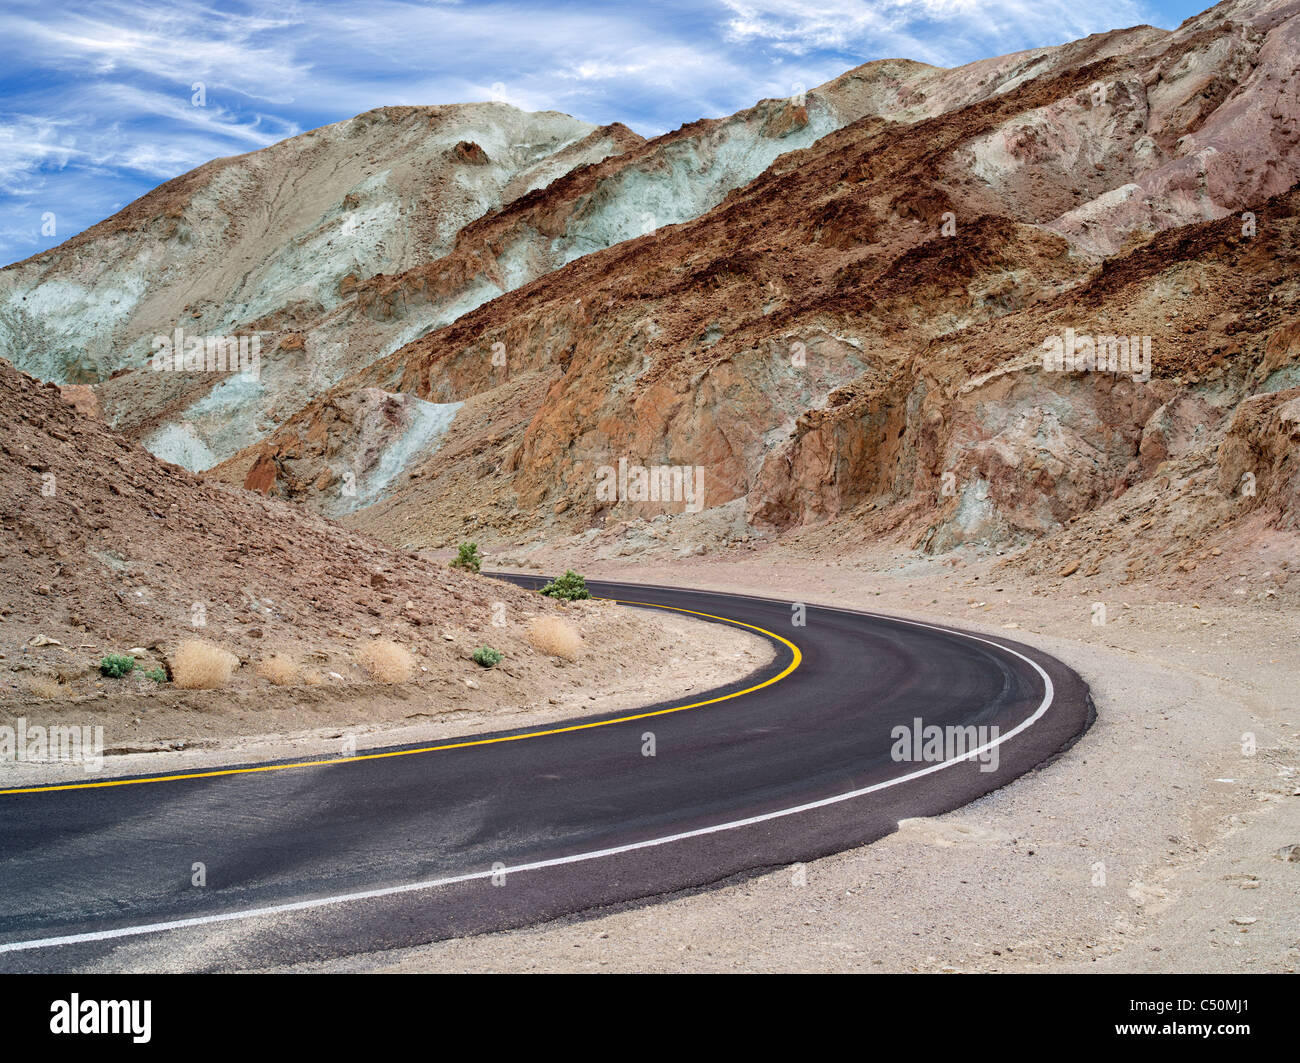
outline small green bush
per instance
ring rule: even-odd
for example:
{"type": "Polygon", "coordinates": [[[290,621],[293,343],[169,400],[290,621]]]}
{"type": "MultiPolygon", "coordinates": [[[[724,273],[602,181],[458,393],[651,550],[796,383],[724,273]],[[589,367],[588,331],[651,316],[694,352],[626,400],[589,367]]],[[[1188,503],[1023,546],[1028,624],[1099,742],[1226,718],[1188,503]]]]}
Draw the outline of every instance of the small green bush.
{"type": "Polygon", "coordinates": [[[503,659],[503,655],[498,651],[488,646],[484,646],[474,651],[472,658],[476,663],[485,668],[489,668],[493,667],[503,659]]]}
{"type": "Polygon", "coordinates": [[[449,564],[454,568],[462,568],[476,573],[480,572],[483,559],[478,551],[477,544],[473,542],[462,542],[458,548],[458,556],[449,564]]]}
{"type": "Polygon", "coordinates": [[[135,659],[129,655],[119,654],[111,654],[102,658],[99,666],[102,674],[112,678],[120,678],[131,672],[135,666],[135,659]]]}
{"type": "Polygon", "coordinates": [[[540,590],[540,594],[568,601],[587,599],[592,598],[583,578],[572,570],[566,570],[564,575],[548,583],[540,590]]]}
{"type": "Polygon", "coordinates": [[[156,668],[143,673],[146,678],[150,679],[159,684],[167,683],[167,675],[164,669],[160,668],[156,668]]]}

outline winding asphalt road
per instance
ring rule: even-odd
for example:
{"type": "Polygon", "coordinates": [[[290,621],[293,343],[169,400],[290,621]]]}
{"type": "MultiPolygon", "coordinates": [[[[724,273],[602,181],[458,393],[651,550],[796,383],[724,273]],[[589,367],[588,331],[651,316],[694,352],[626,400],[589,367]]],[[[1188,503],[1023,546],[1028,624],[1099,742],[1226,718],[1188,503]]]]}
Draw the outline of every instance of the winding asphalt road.
{"type": "Polygon", "coordinates": [[[514,731],[327,761],[72,788],[0,793],[0,971],[157,969],[228,970],[334,957],[537,923],[557,916],[703,886],[732,876],[816,858],[879,839],[906,817],[936,815],[996,789],[1069,748],[1094,718],[1087,687],[1070,668],[1032,648],[1003,639],[848,610],[808,606],[805,626],[792,625],[792,603],[694,590],[591,582],[592,592],[624,601],[687,610],[758,628],[778,649],[773,664],[733,686],[639,710],[571,721],[540,733],[514,731]],[[997,771],[981,771],[980,758],[911,762],[893,760],[891,728],[920,718],[926,726],[996,726],[997,771]],[[192,885],[196,861],[206,868],[206,886],[192,885]],[[643,755],[652,733],[655,756],[643,755]]]}

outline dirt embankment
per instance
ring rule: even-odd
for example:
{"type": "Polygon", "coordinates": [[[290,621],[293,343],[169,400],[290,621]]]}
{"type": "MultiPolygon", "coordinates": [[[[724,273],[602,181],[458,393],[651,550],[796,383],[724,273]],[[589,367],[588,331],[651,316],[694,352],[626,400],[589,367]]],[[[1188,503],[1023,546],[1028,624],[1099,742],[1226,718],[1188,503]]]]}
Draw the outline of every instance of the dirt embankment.
{"type": "Polygon", "coordinates": [[[0,363],[0,575],[7,590],[0,608],[0,722],[102,724],[109,749],[181,748],[233,738],[346,727],[368,732],[427,721],[482,730],[650,700],[739,678],[770,659],[764,642],[715,625],[697,625],[599,602],[560,603],[500,581],[449,568],[446,562],[391,547],[282,502],[209,484],[157,459],[76,410],[49,387],[0,363]],[[196,640],[230,663],[218,689],[186,689],[181,647],[196,640]],[[533,630],[540,620],[572,629],[573,642],[558,653],[533,630]],[[100,674],[109,654],[134,658],[134,669],[119,679],[100,674]],[[474,662],[473,653],[485,645],[502,652],[502,661],[490,670],[474,662]]]}

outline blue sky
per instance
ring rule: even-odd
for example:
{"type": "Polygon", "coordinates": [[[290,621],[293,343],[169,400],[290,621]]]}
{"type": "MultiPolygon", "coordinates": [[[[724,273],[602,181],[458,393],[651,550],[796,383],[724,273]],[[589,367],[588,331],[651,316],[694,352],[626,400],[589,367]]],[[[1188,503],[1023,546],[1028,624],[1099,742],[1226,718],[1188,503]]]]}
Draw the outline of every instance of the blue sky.
{"type": "Polygon", "coordinates": [[[763,97],[788,95],[874,58],[904,57],[947,66],[1144,22],[1170,29],[1210,4],[1210,0],[672,0],[660,3],[403,0],[298,3],[111,0],[5,0],[0,27],[0,264],[52,247],[163,182],[214,157],[241,153],[381,105],[449,103],[500,98],[528,110],[556,109],[595,123],[622,121],[646,137],[692,120],[732,113],[763,97]],[[54,234],[42,233],[45,215],[53,214],[54,234]],[[195,106],[195,82],[203,83],[203,106],[195,106]]]}

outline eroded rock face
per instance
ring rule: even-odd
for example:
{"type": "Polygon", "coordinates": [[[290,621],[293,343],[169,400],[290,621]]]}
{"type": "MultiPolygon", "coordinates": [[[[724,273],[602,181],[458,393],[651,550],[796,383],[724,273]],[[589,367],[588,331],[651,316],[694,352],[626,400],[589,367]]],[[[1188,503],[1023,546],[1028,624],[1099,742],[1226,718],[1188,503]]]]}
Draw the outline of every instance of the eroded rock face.
{"type": "Polygon", "coordinates": [[[624,129],[600,129],[556,112],[525,114],[502,103],[382,108],[244,156],[212,162],[153,191],[113,217],[54,249],[0,271],[0,356],[45,379],[94,385],[107,417],[162,457],[204,470],[257,441],[329,386],[432,325],[456,316],[425,315],[378,330],[364,314],[352,317],[358,280],[380,274],[399,274],[450,254],[464,226],[571,170],[601,160],[639,138],[624,129]],[[148,368],[157,336],[171,337],[178,328],[188,337],[259,336],[264,357],[256,387],[222,372],[152,374],[148,368]]]}
{"type": "Polygon", "coordinates": [[[244,489],[294,499],[310,495],[329,516],[341,516],[374,501],[404,471],[412,453],[432,454],[456,415],[461,404],[431,404],[407,394],[392,394],[377,388],[363,388],[336,401],[300,435],[290,435],[259,449],[243,480],[244,489]]]}
{"type": "Polygon", "coordinates": [[[1035,76],[1122,51],[1155,32],[1143,30],[984,62],[951,71],[896,59],[870,63],[793,99],[764,101],[729,118],[697,122],[648,143],[620,124],[596,129],[557,114],[524,115],[501,104],[379,109],[234,160],[220,160],[165,185],[98,227],[0,276],[0,339],[16,363],[48,378],[93,384],[112,423],[168,459],[203,470],[256,443],[326,389],[412,340],[584,255],[657,229],[698,218],[786,153],[808,147],[830,132],[871,114],[908,123],[984,99],[1035,76]],[[137,371],[106,380],[117,369],[142,366],[153,337],[180,326],[197,336],[259,332],[269,352],[260,388],[242,388],[215,374],[145,381],[137,371]],[[293,198],[278,195],[286,184],[300,190],[293,198]]]}
{"type": "MultiPolygon", "coordinates": [[[[5,589],[6,635],[13,640],[17,626],[82,652],[61,657],[56,666],[73,675],[86,667],[86,640],[110,647],[143,647],[168,657],[182,641],[200,636],[255,662],[265,646],[307,648],[357,646],[376,625],[414,649],[439,650],[420,635],[418,617],[490,616],[493,601],[507,601],[512,609],[537,610],[536,596],[459,571],[351,532],[300,507],[207,483],[175,465],[164,464],[99,421],[77,412],[54,385],[44,384],[0,361],[0,486],[0,563],[5,589]],[[53,490],[38,489],[44,476],[53,490]]],[[[384,398],[366,397],[362,418],[386,419],[384,398]]]]}
{"type": "Polygon", "coordinates": [[[459,141],[454,149],[455,156],[461,161],[473,165],[479,166],[491,164],[487,154],[481,146],[471,141],[459,141]]]}
{"type": "MultiPolygon", "coordinates": [[[[1285,330],[1294,292],[1294,196],[1255,201],[1253,231],[1222,202],[1193,216],[1170,209],[1141,233],[1094,205],[1165,165],[1176,127],[1204,129],[1217,111],[1203,94],[1214,70],[1254,70],[1270,35],[1292,25],[1286,11],[1261,29],[1256,5],[1167,34],[1135,30],[1064,50],[988,65],[963,107],[931,102],[971,75],[896,64],[869,72],[873,108],[913,120],[886,122],[872,113],[790,155],[698,219],[577,260],[401,349],[343,385],[394,386],[437,402],[466,401],[466,408],[413,482],[355,519],[377,532],[446,541],[461,530],[462,513],[436,512],[438,498],[461,497],[480,536],[578,532],[684,512],[685,503],[597,497],[596,476],[621,458],[643,466],[703,468],[708,506],[741,506],[750,529],[775,534],[829,521],[861,521],[934,551],[969,543],[1013,544],[1057,530],[1179,463],[1210,460],[1243,398],[1286,382],[1285,330]],[[1045,372],[1041,344],[1064,331],[1121,336],[1150,351],[1148,373],[1045,372]],[[1080,239],[1058,220],[1084,208],[1106,243],[1080,239]]],[[[524,217],[558,235],[575,221],[552,189],[470,229],[496,232],[495,267],[506,231],[524,217]]],[[[616,187],[640,164],[621,158],[560,182],[596,191],[616,187]]],[[[769,133],[797,123],[797,105],[788,100],[747,117],[769,133]]],[[[371,314],[380,291],[412,298],[412,284],[436,284],[427,271],[367,289],[371,314]]],[[[836,90],[862,104],[863,82],[847,74],[836,90]]],[[[1243,166],[1270,147],[1252,141],[1238,150],[1243,166]]],[[[314,403],[296,417],[309,426],[326,406],[314,403]]]]}
{"type": "Polygon", "coordinates": [[[99,406],[97,397],[94,392],[89,386],[72,384],[60,386],[60,392],[63,398],[82,416],[93,418],[99,418],[99,406]]]}
{"type": "Polygon", "coordinates": [[[1111,173],[1128,157],[1128,180],[1088,203],[1072,208],[1050,225],[1080,245],[1103,255],[1115,252],[1129,233],[1221,217],[1286,191],[1300,178],[1300,72],[1294,59],[1300,46],[1300,9],[1293,3],[1273,3],[1238,7],[1242,22],[1229,17],[1178,30],[1165,48],[1131,79],[1102,83],[1097,103],[1089,96],[1089,106],[1098,113],[1127,118],[1127,135],[1091,138],[1079,147],[1117,157],[1097,159],[1111,173]]]}
{"type": "Polygon", "coordinates": [[[1280,528],[1296,531],[1300,517],[1300,388],[1291,388],[1271,394],[1255,396],[1243,403],[1236,412],[1218,455],[1217,483],[1220,490],[1240,500],[1245,509],[1266,507],[1280,528]]]}
{"type": "MultiPolygon", "coordinates": [[[[275,329],[275,317],[295,305],[327,310],[337,305],[339,281],[347,274],[405,270],[450,250],[461,227],[536,182],[552,179],[547,163],[596,131],[590,125],[556,113],[526,115],[503,104],[472,104],[447,107],[386,107],[299,136],[247,155],[217,160],[159,187],[111,218],[55,248],[0,272],[2,305],[40,319],[46,329],[69,338],[97,362],[103,379],[122,366],[141,364],[154,336],[182,326],[195,335],[222,334],[243,328],[275,329]],[[477,154],[454,151],[471,131],[477,154]],[[455,179],[468,163],[478,169],[473,178],[455,179]],[[482,143],[498,163],[488,166],[482,143]]],[[[54,354],[0,326],[1,353],[22,368],[61,380],[62,365],[54,354]]],[[[567,158],[570,167],[602,156],[596,151],[567,158]]]]}
{"type": "Polygon", "coordinates": [[[1266,253],[1239,232],[1234,219],[1188,230],[1173,230],[1054,303],[1022,310],[956,333],[876,383],[821,412],[769,461],[750,502],[752,515],[790,524],[799,521],[801,496],[834,497],[840,455],[875,447],[870,472],[857,478],[863,510],[892,502],[896,525],[925,521],[913,543],[940,552],[968,542],[1006,546],[1054,532],[1085,514],[1100,510],[1141,483],[1180,481],[1218,464],[1221,488],[1249,473],[1259,479],[1258,497],[1283,514],[1293,512],[1286,461],[1289,432],[1285,401],[1256,391],[1288,388],[1296,374],[1297,193],[1268,201],[1268,210],[1281,221],[1266,253]],[[1041,344],[1064,327],[1152,335],[1154,369],[1150,381],[1117,372],[1045,372],[1041,344]]]}
{"type": "MultiPolygon", "coordinates": [[[[1178,521],[1198,505],[1218,522],[1248,511],[1204,490],[1256,462],[1261,501],[1291,513],[1290,406],[1272,397],[1297,386],[1297,84],[1293,61],[1300,0],[1244,0],[1219,6],[1170,33],[1144,26],[947,71],[898,60],[869,64],[793,100],[765,101],[728,119],[699,122],[648,143],[617,127],[592,132],[506,182],[500,204],[462,225],[423,261],[383,272],[353,263],[330,274],[330,288],[296,292],[257,321],[279,336],[256,393],[123,375],[96,388],[107,409],[141,439],[189,426],[211,451],[211,476],[313,505],[404,545],[578,534],[697,518],[686,499],[601,495],[601,471],[620,465],[701,472],[706,507],[724,514],[713,524],[738,534],[792,534],[812,525],[837,524],[932,549],[1020,544],[1166,494],[1179,494],[1178,521]],[[1096,338],[1097,350],[1146,352],[1146,365],[1058,370],[1044,362],[1045,343],[1064,336],[1096,338]]],[[[501,167],[500,148],[478,135],[442,143],[443,159],[468,170],[501,167]]]]}

